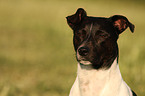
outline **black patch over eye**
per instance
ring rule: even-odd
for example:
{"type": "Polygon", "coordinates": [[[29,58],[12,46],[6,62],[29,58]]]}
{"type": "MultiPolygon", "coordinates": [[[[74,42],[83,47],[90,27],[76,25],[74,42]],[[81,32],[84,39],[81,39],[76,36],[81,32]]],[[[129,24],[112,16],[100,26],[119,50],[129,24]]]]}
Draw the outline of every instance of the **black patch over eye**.
{"type": "Polygon", "coordinates": [[[81,36],[87,35],[86,34],[87,32],[83,29],[84,30],[80,30],[75,34],[81,36]]]}
{"type": "Polygon", "coordinates": [[[82,34],[85,35],[86,35],[86,31],[84,30],[82,30],[82,34]]]}
{"type": "Polygon", "coordinates": [[[97,31],[99,37],[105,38],[109,37],[109,34],[100,30],[97,31]]]}
{"type": "Polygon", "coordinates": [[[101,30],[98,30],[95,34],[95,39],[97,43],[101,43],[105,41],[105,40],[111,35],[106,32],[101,30]]]}

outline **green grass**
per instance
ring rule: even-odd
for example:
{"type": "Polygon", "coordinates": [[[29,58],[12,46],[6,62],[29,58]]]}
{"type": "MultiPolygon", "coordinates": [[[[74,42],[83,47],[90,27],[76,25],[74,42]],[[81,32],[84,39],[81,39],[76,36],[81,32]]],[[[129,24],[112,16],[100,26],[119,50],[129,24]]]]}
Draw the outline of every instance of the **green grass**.
{"type": "Polygon", "coordinates": [[[124,2],[107,1],[109,2],[101,1],[91,1],[87,0],[83,1],[74,0],[70,1],[63,1],[55,0],[51,1],[45,0],[6,0],[1,0],[0,3],[0,96],[68,96],[71,87],[75,79],[77,67],[77,63],[75,59],[75,53],[73,49],[72,38],[72,31],[67,25],[65,17],[74,13],[79,6],[85,8],[89,15],[94,16],[103,16],[108,17],[115,14],[121,14],[126,16],[136,26],[135,31],[133,34],[128,30],[121,34],[118,42],[119,44],[120,52],[119,63],[121,72],[124,79],[131,88],[140,96],[144,96],[145,82],[145,49],[145,43],[144,45],[145,37],[145,26],[144,28],[145,23],[144,19],[145,15],[145,9],[144,2],[124,2]]]}

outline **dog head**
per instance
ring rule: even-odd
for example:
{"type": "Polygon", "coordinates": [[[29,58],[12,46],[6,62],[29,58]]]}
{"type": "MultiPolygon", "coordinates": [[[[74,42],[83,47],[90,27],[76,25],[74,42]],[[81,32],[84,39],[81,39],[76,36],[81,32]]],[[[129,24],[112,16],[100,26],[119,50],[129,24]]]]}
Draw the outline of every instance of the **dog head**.
{"type": "Polygon", "coordinates": [[[108,18],[99,17],[95,17],[87,16],[87,15],[86,11],[82,8],[79,8],[76,13],[70,16],[67,17],[66,16],[68,25],[72,28],[74,36],[73,39],[74,48],[76,52],[76,57],[79,63],[85,65],[91,65],[96,69],[102,68],[106,68],[106,69],[110,67],[116,57],[118,57],[118,49],[117,40],[120,34],[129,27],[132,33],[133,31],[134,33],[134,25],[128,21],[129,20],[125,17],[120,15],[115,15],[108,18]]]}

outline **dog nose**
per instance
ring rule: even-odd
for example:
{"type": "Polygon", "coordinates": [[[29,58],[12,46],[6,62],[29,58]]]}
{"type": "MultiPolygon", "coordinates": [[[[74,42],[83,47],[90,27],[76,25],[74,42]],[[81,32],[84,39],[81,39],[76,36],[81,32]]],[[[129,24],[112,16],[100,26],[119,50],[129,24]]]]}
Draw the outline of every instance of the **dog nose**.
{"type": "Polygon", "coordinates": [[[81,56],[87,56],[89,52],[89,49],[86,47],[81,47],[81,49],[80,47],[78,51],[81,56]]]}

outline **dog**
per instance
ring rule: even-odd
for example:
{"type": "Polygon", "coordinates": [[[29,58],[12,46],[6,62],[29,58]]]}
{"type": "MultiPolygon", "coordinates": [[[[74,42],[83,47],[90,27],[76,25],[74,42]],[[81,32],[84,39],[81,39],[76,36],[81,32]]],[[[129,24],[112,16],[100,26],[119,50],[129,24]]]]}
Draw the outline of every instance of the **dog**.
{"type": "Polygon", "coordinates": [[[134,31],[135,26],[124,16],[120,15],[115,15],[108,18],[102,17],[97,17],[87,16],[86,12],[83,8],[79,8],[76,12],[75,14],[66,17],[68,25],[70,26],[73,31],[73,35],[74,33],[73,39],[74,49],[76,53],[76,58],[78,62],[78,67],[77,76],[75,81],[70,91],[70,92],[69,96],[137,96],[134,91],[132,91],[122,78],[119,68],[118,63],[118,53],[119,55],[117,42],[119,35],[129,27],[131,32],[133,33],[134,31]]]}

